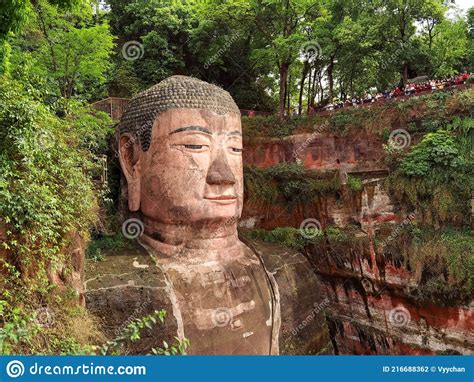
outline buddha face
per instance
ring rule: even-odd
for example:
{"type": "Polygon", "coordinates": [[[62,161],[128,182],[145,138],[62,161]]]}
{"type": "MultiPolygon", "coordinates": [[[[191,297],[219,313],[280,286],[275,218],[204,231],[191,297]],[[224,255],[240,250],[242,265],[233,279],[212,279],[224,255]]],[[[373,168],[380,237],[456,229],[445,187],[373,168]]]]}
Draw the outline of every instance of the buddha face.
{"type": "Polygon", "coordinates": [[[171,224],[196,224],[221,223],[233,218],[241,217],[243,195],[242,148],[241,122],[240,116],[235,113],[220,115],[212,111],[203,109],[172,109],[159,114],[153,125],[150,148],[145,152],[142,151],[138,143],[131,144],[130,137],[126,135],[121,137],[120,146],[121,162],[129,187],[129,206],[132,211],[140,209],[144,216],[154,221],[171,224]]]}

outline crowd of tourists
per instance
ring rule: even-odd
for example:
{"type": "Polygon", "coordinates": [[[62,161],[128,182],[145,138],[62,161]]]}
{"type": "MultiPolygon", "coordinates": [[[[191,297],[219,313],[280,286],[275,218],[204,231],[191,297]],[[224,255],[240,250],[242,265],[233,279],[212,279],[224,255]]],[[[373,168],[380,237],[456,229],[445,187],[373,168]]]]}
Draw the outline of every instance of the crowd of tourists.
{"type": "Polygon", "coordinates": [[[415,95],[420,93],[433,92],[451,88],[465,84],[470,76],[474,77],[474,73],[464,73],[462,74],[441,80],[430,80],[408,83],[405,88],[397,87],[391,90],[387,90],[383,92],[373,93],[367,93],[362,97],[354,97],[343,101],[338,99],[334,99],[333,102],[323,107],[310,107],[310,114],[320,110],[333,110],[346,107],[356,107],[360,105],[366,104],[399,97],[415,95]]]}

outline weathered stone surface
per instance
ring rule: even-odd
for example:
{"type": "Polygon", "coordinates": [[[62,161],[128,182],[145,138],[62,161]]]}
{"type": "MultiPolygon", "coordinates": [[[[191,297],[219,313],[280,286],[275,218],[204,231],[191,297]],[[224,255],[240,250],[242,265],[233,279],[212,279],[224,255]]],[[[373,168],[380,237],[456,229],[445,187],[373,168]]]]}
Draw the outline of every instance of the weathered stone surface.
{"type": "Polygon", "coordinates": [[[213,309],[209,310],[209,320],[188,317],[193,313],[180,308],[188,306],[181,299],[193,301],[192,309],[205,309],[206,294],[226,290],[221,283],[229,284],[247,299],[257,300],[252,289],[256,283],[249,283],[256,273],[265,270],[274,281],[273,286],[280,302],[280,312],[273,313],[281,320],[277,334],[279,354],[332,354],[332,348],[324,318],[324,311],[328,302],[320,293],[322,288],[308,262],[302,254],[278,245],[264,243],[254,240],[245,241],[259,255],[254,257],[257,262],[263,261],[264,268],[246,265],[238,269],[234,264],[231,279],[221,278],[216,273],[204,283],[205,290],[198,284],[204,280],[195,274],[191,286],[203,296],[195,296],[190,288],[185,285],[188,296],[180,296],[176,291],[183,290],[183,286],[170,284],[163,270],[157,263],[154,255],[149,253],[135,241],[135,248],[108,255],[101,262],[88,264],[85,284],[87,308],[102,320],[103,328],[109,338],[117,337],[132,320],[162,309],[168,311],[164,325],[158,325],[152,330],[147,330],[140,340],[130,345],[129,351],[134,354],[147,354],[154,348],[161,347],[164,339],[169,343],[175,342],[174,337],[182,336],[190,340],[189,354],[234,354],[238,352],[246,354],[256,354],[269,353],[271,344],[259,341],[256,349],[252,343],[237,341],[238,337],[250,338],[259,330],[272,330],[271,313],[267,311],[269,319],[263,323],[246,313],[244,305],[239,313],[223,307],[221,317],[215,314],[213,309]],[[240,349],[231,348],[237,343],[241,345],[240,349]]]}
{"type": "Polygon", "coordinates": [[[252,239],[244,238],[243,241],[259,255],[263,262],[268,273],[274,280],[280,302],[281,327],[279,337],[280,354],[332,354],[333,350],[328,333],[324,314],[330,302],[323,292],[323,288],[311,265],[304,255],[292,249],[279,245],[267,243],[252,239]]]}
{"type": "Polygon", "coordinates": [[[175,342],[174,338],[177,334],[177,321],[173,313],[172,304],[168,296],[167,287],[164,276],[156,266],[155,262],[141,246],[137,245],[132,249],[125,249],[117,253],[109,253],[104,260],[96,263],[88,262],[86,269],[85,293],[86,297],[86,308],[101,320],[101,325],[105,335],[110,339],[120,336],[128,324],[135,320],[151,314],[156,310],[164,309],[167,313],[164,325],[158,324],[151,330],[143,331],[140,341],[129,344],[129,351],[133,354],[146,354],[151,353],[152,348],[162,347],[164,340],[171,344],[175,342]]]}
{"type": "Polygon", "coordinates": [[[264,168],[283,162],[290,162],[300,159],[308,169],[332,170],[343,168],[347,171],[358,171],[377,168],[382,169],[386,168],[383,161],[384,153],[381,140],[374,135],[364,133],[360,133],[343,136],[333,133],[327,129],[320,132],[297,134],[282,139],[260,138],[245,143],[244,162],[264,168]]]}

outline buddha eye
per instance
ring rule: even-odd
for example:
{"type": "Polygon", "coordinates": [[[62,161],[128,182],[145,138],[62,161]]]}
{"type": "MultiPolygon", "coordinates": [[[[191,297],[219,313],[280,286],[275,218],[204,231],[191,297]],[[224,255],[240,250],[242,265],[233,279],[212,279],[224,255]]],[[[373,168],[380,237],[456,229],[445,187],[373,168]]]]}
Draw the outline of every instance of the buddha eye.
{"type": "Polygon", "coordinates": [[[233,152],[240,153],[244,150],[240,148],[231,148],[233,152]]]}
{"type": "Polygon", "coordinates": [[[205,146],[203,145],[184,145],[185,148],[195,150],[200,150],[205,146]]]}

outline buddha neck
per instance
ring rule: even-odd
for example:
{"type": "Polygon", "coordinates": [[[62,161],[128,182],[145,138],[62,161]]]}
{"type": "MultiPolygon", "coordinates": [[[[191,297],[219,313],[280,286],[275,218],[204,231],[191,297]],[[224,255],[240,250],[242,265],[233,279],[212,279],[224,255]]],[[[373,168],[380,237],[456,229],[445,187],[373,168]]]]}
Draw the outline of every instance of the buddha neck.
{"type": "Polygon", "coordinates": [[[169,257],[186,260],[192,260],[194,262],[218,261],[228,258],[235,258],[240,256],[242,252],[242,244],[238,237],[236,219],[229,224],[223,223],[219,225],[214,225],[192,226],[167,224],[160,222],[150,220],[145,218],[145,231],[139,240],[144,244],[152,249],[155,253],[169,257]]]}

